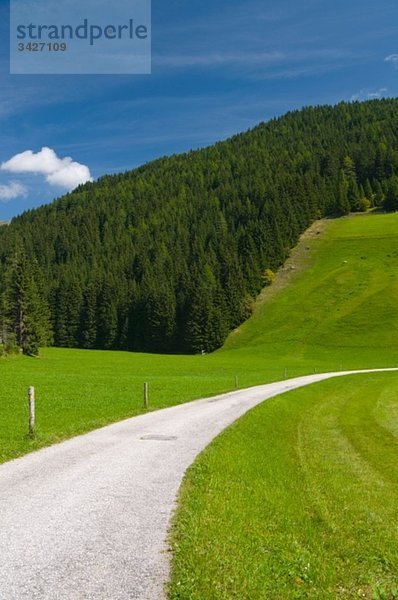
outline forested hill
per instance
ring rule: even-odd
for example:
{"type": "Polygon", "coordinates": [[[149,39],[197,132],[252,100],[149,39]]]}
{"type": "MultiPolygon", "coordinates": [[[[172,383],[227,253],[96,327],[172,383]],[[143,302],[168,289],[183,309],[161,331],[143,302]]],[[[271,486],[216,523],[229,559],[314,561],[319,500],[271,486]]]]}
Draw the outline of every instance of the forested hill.
{"type": "Polygon", "coordinates": [[[169,352],[196,352],[213,350],[221,345],[229,331],[249,316],[252,299],[286,258],[299,236],[315,218],[330,214],[344,214],[382,204],[388,210],[398,209],[398,99],[310,108],[290,113],[209,148],[155,161],[135,170],[82,186],[51,204],[25,213],[0,230],[0,253],[3,293],[3,332],[16,334],[19,345],[24,345],[21,324],[16,316],[24,301],[27,315],[23,326],[25,338],[30,334],[39,344],[50,340],[48,322],[52,325],[55,344],[59,346],[169,352]],[[30,308],[29,301],[21,299],[24,295],[35,299],[30,308]]]}

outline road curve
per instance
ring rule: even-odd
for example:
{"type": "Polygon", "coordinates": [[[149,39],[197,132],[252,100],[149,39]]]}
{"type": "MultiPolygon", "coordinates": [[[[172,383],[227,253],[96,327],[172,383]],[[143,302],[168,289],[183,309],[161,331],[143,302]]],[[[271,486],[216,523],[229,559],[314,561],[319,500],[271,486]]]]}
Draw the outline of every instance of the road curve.
{"type": "Polygon", "coordinates": [[[393,368],[318,374],[255,387],[177,406],[132,418],[39,451],[0,466],[0,600],[162,600],[169,571],[166,536],[177,493],[186,469],[215,436],[250,409],[265,400],[290,390],[334,377],[351,374],[398,370],[393,368]]]}

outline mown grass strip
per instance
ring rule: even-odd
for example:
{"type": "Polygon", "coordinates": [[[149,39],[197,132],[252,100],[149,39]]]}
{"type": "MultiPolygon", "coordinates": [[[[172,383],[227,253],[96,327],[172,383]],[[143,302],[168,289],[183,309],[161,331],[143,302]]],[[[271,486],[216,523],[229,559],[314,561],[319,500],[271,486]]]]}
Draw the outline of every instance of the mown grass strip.
{"type": "Polygon", "coordinates": [[[398,448],[395,434],[397,412],[386,412],[392,393],[397,397],[398,376],[394,374],[349,377],[325,382],[272,399],[254,410],[217,439],[201,456],[188,473],[180,494],[180,506],[176,515],[171,540],[174,558],[169,597],[173,600],[291,599],[302,598],[333,600],[337,598],[362,598],[390,600],[398,597],[398,490],[396,479],[398,471],[398,448]]]}

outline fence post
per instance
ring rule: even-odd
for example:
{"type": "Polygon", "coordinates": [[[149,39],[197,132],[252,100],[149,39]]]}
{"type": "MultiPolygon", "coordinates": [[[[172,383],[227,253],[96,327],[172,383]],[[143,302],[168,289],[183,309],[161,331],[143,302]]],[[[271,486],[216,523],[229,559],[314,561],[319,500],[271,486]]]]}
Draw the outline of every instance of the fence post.
{"type": "Polygon", "coordinates": [[[148,384],[146,381],[144,384],[144,408],[147,409],[148,407],[149,401],[148,384]]]}
{"type": "Polygon", "coordinates": [[[34,436],[35,430],[35,389],[32,385],[28,389],[28,393],[29,415],[29,434],[30,436],[34,436]]]}
{"type": "Polygon", "coordinates": [[[239,380],[238,376],[235,376],[235,388],[238,389],[239,387],[239,380]]]}

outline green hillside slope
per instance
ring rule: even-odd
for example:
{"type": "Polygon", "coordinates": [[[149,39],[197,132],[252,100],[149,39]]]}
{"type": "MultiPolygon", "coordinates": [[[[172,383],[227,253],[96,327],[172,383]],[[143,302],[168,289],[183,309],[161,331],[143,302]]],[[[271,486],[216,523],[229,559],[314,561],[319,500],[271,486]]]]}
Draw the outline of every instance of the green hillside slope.
{"type": "Polygon", "coordinates": [[[25,213],[0,230],[0,292],[4,292],[2,327],[15,334],[19,344],[26,352],[49,339],[48,312],[52,326],[55,346],[159,352],[199,353],[220,348],[229,332],[248,317],[252,301],[262,287],[264,272],[282,265],[298,238],[315,219],[325,215],[342,214],[381,205],[391,211],[398,209],[398,100],[385,100],[310,108],[291,113],[205,149],[159,160],[132,171],[88,183],[50,205],[25,213]],[[19,302],[21,284],[10,285],[7,281],[17,281],[21,272],[26,296],[40,296],[42,302],[27,303],[25,298],[19,302]],[[26,305],[23,332],[20,326],[20,305],[26,305]]]}
{"type": "Polygon", "coordinates": [[[317,223],[306,234],[281,273],[275,286],[264,291],[251,318],[229,336],[223,351],[231,354],[235,351],[258,355],[268,364],[285,362],[287,366],[306,364],[347,367],[398,365],[398,214],[360,216],[317,223]]]}
{"type": "MultiPolygon", "coordinates": [[[[256,408],[217,439],[198,459],[185,478],[171,540],[174,558],[169,597],[173,600],[229,599],[256,600],[304,599],[325,600],[364,598],[370,600],[393,600],[398,598],[398,540],[396,527],[398,499],[398,374],[359,375],[330,381],[277,397],[256,408]]],[[[316,223],[305,235],[273,287],[264,291],[251,319],[230,335],[223,350],[213,355],[260,367],[261,361],[267,373],[280,373],[285,363],[287,375],[297,375],[299,370],[326,370],[390,365],[398,367],[398,214],[354,217],[316,223]]]]}

